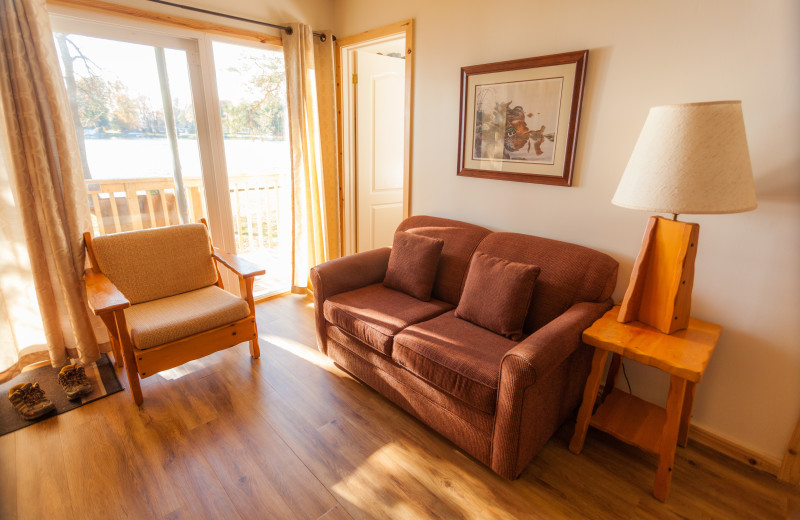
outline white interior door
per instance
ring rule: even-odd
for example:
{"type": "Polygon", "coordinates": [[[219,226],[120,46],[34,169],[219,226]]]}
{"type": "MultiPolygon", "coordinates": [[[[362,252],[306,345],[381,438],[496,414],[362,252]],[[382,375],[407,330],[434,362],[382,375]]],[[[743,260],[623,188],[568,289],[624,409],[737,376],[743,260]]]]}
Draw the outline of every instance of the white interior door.
{"type": "Polygon", "coordinates": [[[403,216],[404,103],[405,63],[402,59],[364,52],[357,52],[355,62],[357,80],[355,96],[356,126],[356,199],[357,251],[364,251],[391,245],[394,233],[403,216]]]}

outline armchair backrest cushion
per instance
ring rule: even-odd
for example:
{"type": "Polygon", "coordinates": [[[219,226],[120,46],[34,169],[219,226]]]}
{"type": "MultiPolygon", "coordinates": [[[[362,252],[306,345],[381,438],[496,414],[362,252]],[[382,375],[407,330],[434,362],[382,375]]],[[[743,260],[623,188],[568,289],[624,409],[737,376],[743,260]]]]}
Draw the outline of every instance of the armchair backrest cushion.
{"type": "Polygon", "coordinates": [[[483,227],[463,222],[436,217],[426,216],[412,216],[401,222],[397,230],[444,240],[431,297],[454,305],[458,304],[470,259],[477,246],[491,231],[483,227]]]}
{"type": "Polygon", "coordinates": [[[133,305],[191,291],[212,285],[217,282],[217,273],[212,256],[213,252],[206,227],[203,223],[189,224],[110,234],[92,239],[93,251],[99,268],[133,305]]]}
{"type": "Polygon", "coordinates": [[[537,330],[557,317],[574,304],[581,302],[602,302],[610,298],[616,285],[618,262],[604,253],[579,245],[530,235],[502,232],[496,232],[487,236],[476,249],[476,253],[482,253],[516,262],[530,264],[540,267],[540,272],[534,287],[531,302],[525,322],[524,333],[529,334],[537,330]]]}

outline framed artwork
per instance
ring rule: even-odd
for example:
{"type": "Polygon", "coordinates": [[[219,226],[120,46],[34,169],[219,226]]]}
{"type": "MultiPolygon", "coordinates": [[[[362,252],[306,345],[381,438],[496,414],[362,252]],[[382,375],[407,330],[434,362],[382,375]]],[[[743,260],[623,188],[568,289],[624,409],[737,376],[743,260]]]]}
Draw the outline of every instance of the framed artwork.
{"type": "Polygon", "coordinates": [[[461,68],[461,82],[458,175],[524,182],[571,186],[588,50],[466,67],[461,68]]]}

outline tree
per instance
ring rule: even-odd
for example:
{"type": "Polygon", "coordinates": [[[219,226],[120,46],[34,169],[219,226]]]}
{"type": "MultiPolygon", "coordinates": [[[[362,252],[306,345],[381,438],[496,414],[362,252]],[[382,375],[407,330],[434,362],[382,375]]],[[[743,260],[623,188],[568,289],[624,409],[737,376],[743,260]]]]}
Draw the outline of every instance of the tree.
{"type": "Polygon", "coordinates": [[[247,72],[253,74],[252,79],[248,86],[250,91],[261,96],[258,100],[251,104],[251,109],[259,113],[258,126],[262,133],[269,134],[276,137],[282,138],[284,124],[283,119],[285,92],[285,69],[283,59],[274,55],[267,58],[260,56],[250,56],[244,67],[247,72]]]}
{"type": "Polygon", "coordinates": [[[176,97],[174,101],[176,123],[179,133],[187,134],[191,136],[196,136],[196,124],[194,111],[192,104],[184,104],[181,108],[180,100],[176,97]]]}
{"type": "Polygon", "coordinates": [[[74,71],[74,61],[78,59],[82,60],[87,69],[91,72],[92,63],[69,38],[67,34],[57,33],[55,37],[58,47],[63,68],[73,125],[77,139],[84,177],[86,179],[91,179],[91,175],[86,154],[84,134],[80,119],[78,103],[77,88],[74,71]],[[74,57],[71,53],[70,47],[77,53],[74,57]]]}
{"type": "Polygon", "coordinates": [[[111,127],[115,130],[124,133],[134,131],[139,131],[143,128],[142,107],[143,103],[139,100],[131,99],[126,86],[118,80],[109,85],[111,92],[111,127]]]}
{"type": "Polygon", "coordinates": [[[281,102],[272,102],[266,108],[266,113],[267,117],[266,128],[268,133],[282,140],[284,136],[284,124],[285,105],[281,102]]]}
{"type": "Polygon", "coordinates": [[[264,57],[263,55],[252,54],[240,60],[235,67],[231,67],[227,70],[239,73],[244,78],[247,88],[253,96],[252,101],[244,101],[234,105],[230,100],[222,100],[220,106],[225,133],[255,135],[268,135],[282,139],[284,126],[283,113],[284,109],[285,75],[283,61],[279,56],[264,57]]]}
{"type": "Polygon", "coordinates": [[[262,108],[266,106],[270,103],[282,103],[281,95],[285,88],[285,70],[283,60],[276,56],[272,56],[265,58],[258,55],[252,55],[247,57],[243,64],[243,72],[251,76],[251,79],[248,85],[249,90],[257,96],[258,100],[251,104],[255,107],[262,108]]]}
{"type": "Polygon", "coordinates": [[[93,128],[104,129],[109,126],[111,91],[106,81],[102,78],[98,76],[90,76],[77,78],[75,101],[77,102],[79,118],[82,128],[93,128]]]}

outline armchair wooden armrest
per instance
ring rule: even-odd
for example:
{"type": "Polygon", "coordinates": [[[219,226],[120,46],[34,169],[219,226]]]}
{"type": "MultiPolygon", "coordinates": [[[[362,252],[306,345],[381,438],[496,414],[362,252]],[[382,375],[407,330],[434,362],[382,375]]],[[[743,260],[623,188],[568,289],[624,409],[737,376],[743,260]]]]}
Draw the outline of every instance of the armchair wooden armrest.
{"type": "Polygon", "coordinates": [[[265,274],[266,270],[237,255],[216,251],[213,255],[214,259],[221,263],[242,278],[252,278],[252,277],[265,274]]]}
{"type": "Polygon", "coordinates": [[[99,315],[127,308],[131,306],[130,302],[104,274],[95,272],[92,270],[85,271],[85,281],[88,303],[94,314],[99,315]]]}

